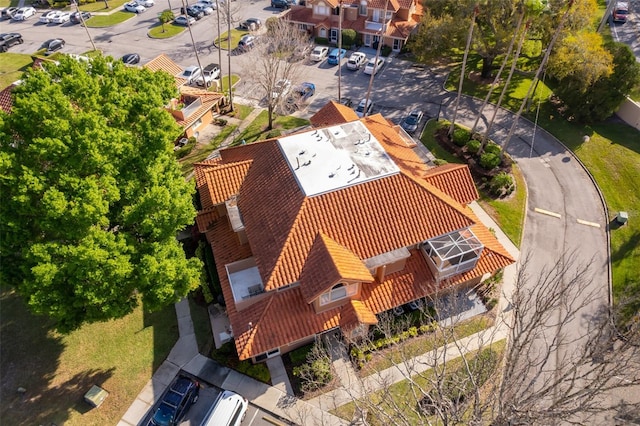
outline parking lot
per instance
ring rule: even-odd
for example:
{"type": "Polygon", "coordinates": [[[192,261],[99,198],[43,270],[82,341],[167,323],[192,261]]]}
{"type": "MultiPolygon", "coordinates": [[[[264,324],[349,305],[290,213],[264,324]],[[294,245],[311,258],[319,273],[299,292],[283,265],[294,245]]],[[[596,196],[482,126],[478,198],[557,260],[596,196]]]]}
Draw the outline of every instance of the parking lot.
{"type": "MultiPolygon", "coordinates": [[[[180,426],[199,426],[204,419],[207,413],[222,390],[218,387],[204,381],[200,378],[196,378],[200,384],[200,390],[199,397],[196,403],[192,405],[181,422],[180,426]]],[[[266,412],[249,403],[242,426],[263,426],[288,425],[289,423],[266,412]]],[[[156,410],[159,401],[149,410],[144,418],[140,421],[139,426],[146,426],[156,410]]]]}

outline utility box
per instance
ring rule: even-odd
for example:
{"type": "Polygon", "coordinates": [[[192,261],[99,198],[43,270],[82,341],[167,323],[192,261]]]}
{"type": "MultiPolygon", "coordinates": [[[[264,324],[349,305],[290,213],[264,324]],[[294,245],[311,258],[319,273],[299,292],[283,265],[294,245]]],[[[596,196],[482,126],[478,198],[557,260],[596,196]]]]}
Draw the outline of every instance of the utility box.
{"type": "Polygon", "coordinates": [[[627,223],[628,219],[628,213],[624,211],[620,211],[617,215],[616,218],[616,222],[621,225],[623,225],[627,223]]]}
{"type": "Polygon", "coordinates": [[[84,400],[90,405],[95,408],[99,407],[104,401],[108,395],[108,392],[100,387],[95,385],[93,385],[91,389],[84,395],[84,400]]]}

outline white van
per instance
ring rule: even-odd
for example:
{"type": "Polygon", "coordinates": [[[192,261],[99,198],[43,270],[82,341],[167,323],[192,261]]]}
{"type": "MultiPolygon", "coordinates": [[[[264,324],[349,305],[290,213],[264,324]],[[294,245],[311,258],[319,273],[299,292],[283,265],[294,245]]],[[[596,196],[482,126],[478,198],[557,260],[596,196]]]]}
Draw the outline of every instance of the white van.
{"type": "Polygon", "coordinates": [[[239,395],[233,392],[224,390],[218,397],[208,412],[201,424],[201,426],[240,426],[241,423],[246,413],[248,403],[246,399],[239,395]]]}

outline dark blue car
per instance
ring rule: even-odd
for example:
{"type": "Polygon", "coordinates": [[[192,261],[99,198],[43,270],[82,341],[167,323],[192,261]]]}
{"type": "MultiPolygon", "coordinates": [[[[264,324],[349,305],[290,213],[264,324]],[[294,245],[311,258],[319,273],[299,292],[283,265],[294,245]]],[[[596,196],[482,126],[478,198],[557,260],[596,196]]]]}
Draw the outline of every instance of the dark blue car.
{"type": "Polygon", "coordinates": [[[180,375],[174,383],[170,387],[164,395],[148,426],[174,426],[180,423],[180,422],[192,404],[196,402],[198,398],[200,389],[197,381],[186,376],[180,375]]]}
{"type": "Polygon", "coordinates": [[[328,57],[328,63],[331,65],[337,65],[340,61],[341,59],[345,57],[346,53],[346,49],[340,49],[336,48],[331,51],[328,57]]]}

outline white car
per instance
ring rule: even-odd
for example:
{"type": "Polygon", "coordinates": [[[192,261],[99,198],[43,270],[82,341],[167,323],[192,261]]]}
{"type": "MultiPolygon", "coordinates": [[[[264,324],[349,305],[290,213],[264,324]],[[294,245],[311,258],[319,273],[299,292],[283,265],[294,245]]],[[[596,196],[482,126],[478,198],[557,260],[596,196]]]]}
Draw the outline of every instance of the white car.
{"type": "Polygon", "coordinates": [[[130,2],[125,4],[124,6],[124,10],[127,11],[135,13],[143,13],[146,9],[144,6],[140,5],[137,2],[133,1],[135,2],[130,2]]]}
{"type": "Polygon", "coordinates": [[[60,13],[57,11],[49,11],[45,12],[40,16],[39,21],[41,23],[49,23],[52,18],[56,16],[56,15],[60,13]]]}
{"type": "Polygon", "coordinates": [[[179,15],[181,16],[177,16],[174,20],[174,23],[177,25],[187,26],[188,25],[192,25],[196,23],[196,19],[190,16],[186,15],[179,15]]]}
{"type": "Polygon", "coordinates": [[[347,68],[350,70],[356,70],[360,69],[361,66],[367,62],[367,58],[365,54],[360,52],[354,52],[349,58],[347,64],[347,68]]]}
{"type": "Polygon", "coordinates": [[[207,5],[203,3],[197,3],[192,7],[194,8],[201,11],[206,15],[211,15],[214,11],[214,9],[207,5]]]}
{"type": "Polygon", "coordinates": [[[355,111],[358,117],[362,118],[365,114],[368,115],[372,112],[373,106],[373,102],[369,99],[366,103],[366,99],[362,99],[358,105],[355,111]],[[365,107],[366,104],[366,109],[365,107]]]}
{"type": "Polygon", "coordinates": [[[17,10],[12,17],[12,20],[17,21],[23,21],[28,19],[36,14],[36,12],[35,8],[31,7],[22,7],[17,10]]]}
{"type": "Polygon", "coordinates": [[[329,48],[325,46],[316,46],[313,50],[310,55],[310,60],[318,62],[324,60],[327,56],[329,52],[329,48]]]}
{"type": "Polygon", "coordinates": [[[280,79],[282,80],[278,80],[274,86],[273,90],[271,95],[273,99],[277,99],[282,98],[288,93],[291,87],[291,83],[290,81],[285,79],[280,79]]]}
{"type": "Polygon", "coordinates": [[[193,83],[197,78],[201,76],[202,72],[202,71],[199,67],[195,66],[190,66],[185,68],[183,72],[178,76],[185,79],[186,79],[188,83],[189,84],[193,83]]]}
{"type": "Polygon", "coordinates": [[[154,0],[136,0],[136,3],[146,8],[152,7],[155,5],[154,0]]]}
{"type": "Polygon", "coordinates": [[[198,3],[199,4],[205,5],[215,10],[217,9],[218,5],[216,0],[199,0],[198,3]]]}
{"type": "Polygon", "coordinates": [[[61,12],[52,19],[51,22],[55,24],[62,24],[68,22],[69,22],[71,14],[70,12],[61,12]]]}
{"type": "Polygon", "coordinates": [[[367,63],[364,70],[364,73],[369,75],[373,74],[374,75],[382,68],[384,64],[384,60],[381,58],[377,58],[379,59],[371,58],[367,63]]]}

